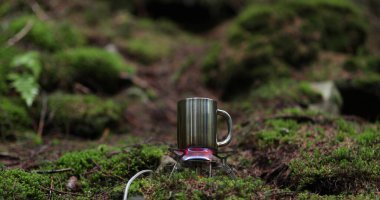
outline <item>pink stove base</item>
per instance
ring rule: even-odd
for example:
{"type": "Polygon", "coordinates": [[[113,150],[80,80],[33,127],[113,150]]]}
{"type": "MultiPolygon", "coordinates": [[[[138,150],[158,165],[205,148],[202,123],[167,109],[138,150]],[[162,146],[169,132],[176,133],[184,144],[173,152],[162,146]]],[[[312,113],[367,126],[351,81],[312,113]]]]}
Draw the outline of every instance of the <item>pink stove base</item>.
{"type": "Polygon", "coordinates": [[[212,149],[206,148],[192,147],[194,148],[187,148],[183,150],[175,150],[174,153],[181,157],[181,160],[186,161],[198,160],[203,161],[212,161],[215,159],[214,152],[212,149]]]}

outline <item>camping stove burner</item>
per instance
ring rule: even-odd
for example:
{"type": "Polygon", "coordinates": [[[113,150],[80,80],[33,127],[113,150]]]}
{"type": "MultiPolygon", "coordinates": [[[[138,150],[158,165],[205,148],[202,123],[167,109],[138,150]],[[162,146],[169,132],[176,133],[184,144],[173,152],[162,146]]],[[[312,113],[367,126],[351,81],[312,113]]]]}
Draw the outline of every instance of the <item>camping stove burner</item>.
{"type": "Polygon", "coordinates": [[[231,167],[227,163],[227,158],[232,155],[236,153],[236,151],[221,152],[215,151],[209,148],[195,147],[191,147],[184,149],[174,149],[170,148],[169,150],[173,153],[177,162],[174,166],[170,176],[176,171],[182,168],[195,168],[198,174],[204,168],[208,168],[208,173],[210,178],[212,175],[212,168],[214,167],[220,169],[228,174],[232,178],[236,177],[231,167]]]}
{"type": "Polygon", "coordinates": [[[215,159],[213,154],[214,154],[213,150],[212,150],[208,148],[189,148],[182,150],[177,150],[173,152],[178,156],[180,156],[182,161],[207,161],[211,162],[214,158],[215,159]]]}

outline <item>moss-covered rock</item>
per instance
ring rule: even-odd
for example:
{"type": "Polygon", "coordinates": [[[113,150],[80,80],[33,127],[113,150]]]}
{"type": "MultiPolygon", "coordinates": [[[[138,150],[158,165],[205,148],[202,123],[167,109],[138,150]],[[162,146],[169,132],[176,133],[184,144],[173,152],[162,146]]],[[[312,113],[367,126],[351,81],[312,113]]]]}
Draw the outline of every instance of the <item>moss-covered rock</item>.
{"type": "Polygon", "coordinates": [[[32,26],[30,30],[20,42],[22,47],[31,48],[36,48],[41,50],[50,51],[55,51],[70,47],[79,46],[83,45],[85,42],[84,38],[78,30],[66,23],[57,23],[49,21],[42,21],[35,17],[27,15],[16,18],[9,23],[2,31],[4,38],[9,38],[13,36],[24,28],[28,23],[32,26]]]}
{"type": "MultiPolygon", "coordinates": [[[[308,66],[319,59],[319,52],[323,50],[352,54],[356,53],[365,47],[367,36],[367,23],[363,14],[351,1],[306,0],[292,1],[276,1],[269,3],[254,3],[243,10],[231,24],[228,32],[229,36],[227,44],[223,45],[223,49],[217,63],[212,65],[212,69],[208,66],[205,71],[207,83],[216,83],[217,88],[221,88],[224,97],[228,96],[235,96],[234,92],[245,93],[254,85],[276,78],[289,76],[289,68],[300,69],[308,66]]],[[[209,54],[212,55],[215,50],[211,49],[209,54]]]]}
{"type": "Polygon", "coordinates": [[[169,54],[171,50],[170,46],[171,46],[169,38],[162,37],[158,37],[144,36],[145,37],[137,38],[138,37],[131,38],[125,43],[127,43],[125,47],[128,52],[129,53],[145,64],[148,64],[159,59],[163,58],[169,54]]]}
{"type": "Polygon", "coordinates": [[[13,131],[21,130],[24,129],[31,128],[32,121],[24,105],[18,100],[4,97],[0,97],[0,136],[4,137],[5,136],[13,131]]]}
{"type": "Polygon", "coordinates": [[[252,90],[251,95],[251,99],[258,101],[274,101],[278,100],[285,104],[290,104],[294,103],[304,105],[308,105],[322,101],[322,95],[317,91],[313,89],[311,83],[303,81],[299,82],[292,80],[286,79],[282,79],[284,80],[272,81],[257,88],[252,90]]]}
{"type": "MultiPolygon", "coordinates": [[[[305,45],[304,49],[317,45],[324,49],[341,52],[355,52],[364,45],[367,35],[367,23],[364,16],[356,6],[350,1],[346,1],[336,0],[332,1],[322,0],[316,0],[310,1],[302,0],[300,1],[293,1],[279,2],[272,5],[252,5],[239,15],[236,23],[251,35],[249,37],[259,34],[269,34],[271,38],[275,39],[273,43],[277,48],[282,46],[277,46],[275,40],[278,35],[281,43],[296,42],[300,45],[295,45],[295,47],[305,45]]],[[[290,48],[294,50],[290,53],[296,54],[298,49],[290,48]]],[[[282,47],[289,47],[287,44],[282,47]]]]}
{"type": "Polygon", "coordinates": [[[26,172],[20,169],[15,169],[11,170],[0,170],[0,175],[1,179],[0,186],[0,199],[30,199],[35,200],[48,199],[48,192],[50,185],[50,181],[49,177],[37,174],[26,172]]]}
{"type": "Polygon", "coordinates": [[[115,129],[119,124],[122,119],[122,115],[123,107],[117,103],[111,100],[105,100],[93,95],[79,95],[55,93],[57,94],[50,95],[48,99],[48,109],[52,117],[50,128],[57,129],[60,131],[78,136],[94,138],[102,134],[102,133],[106,128],[115,129]]]}
{"type": "Polygon", "coordinates": [[[126,63],[124,59],[120,55],[97,48],[88,47],[84,48],[75,48],[60,52],[51,58],[46,59],[41,81],[42,87],[47,90],[50,91],[58,88],[71,91],[75,88],[75,83],[79,83],[91,90],[91,91],[111,94],[117,92],[124,84],[123,76],[128,75],[130,76],[134,74],[134,68],[126,63]]]}

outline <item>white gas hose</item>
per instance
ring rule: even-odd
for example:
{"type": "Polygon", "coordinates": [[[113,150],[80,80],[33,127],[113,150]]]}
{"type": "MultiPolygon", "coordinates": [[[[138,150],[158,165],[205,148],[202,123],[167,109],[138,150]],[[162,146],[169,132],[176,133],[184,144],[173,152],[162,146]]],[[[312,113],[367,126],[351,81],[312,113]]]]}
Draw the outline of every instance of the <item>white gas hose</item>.
{"type": "Polygon", "coordinates": [[[130,179],[127,184],[125,188],[123,200],[127,200],[128,195],[128,191],[131,185],[134,180],[135,179],[142,174],[146,173],[150,172],[148,173],[153,173],[153,171],[151,170],[143,170],[137,173],[131,178],[130,179]]]}

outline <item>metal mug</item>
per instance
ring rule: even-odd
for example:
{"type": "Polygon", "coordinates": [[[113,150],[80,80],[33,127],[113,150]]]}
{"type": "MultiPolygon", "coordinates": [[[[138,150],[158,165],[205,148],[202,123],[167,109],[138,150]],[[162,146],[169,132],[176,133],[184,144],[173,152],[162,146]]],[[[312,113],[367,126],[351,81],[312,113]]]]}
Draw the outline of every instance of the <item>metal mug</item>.
{"type": "Polygon", "coordinates": [[[232,138],[232,120],[229,114],[225,111],[217,108],[217,101],[209,98],[193,97],[195,98],[187,98],[179,101],[177,105],[177,141],[179,149],[185,149],[191,147],[199,147],[215,149],[226,145],[230,143],[232,138]],[[217,141],[217,114],[225,118],[227,122],[228,134],[223,141],[217,141]]]}

